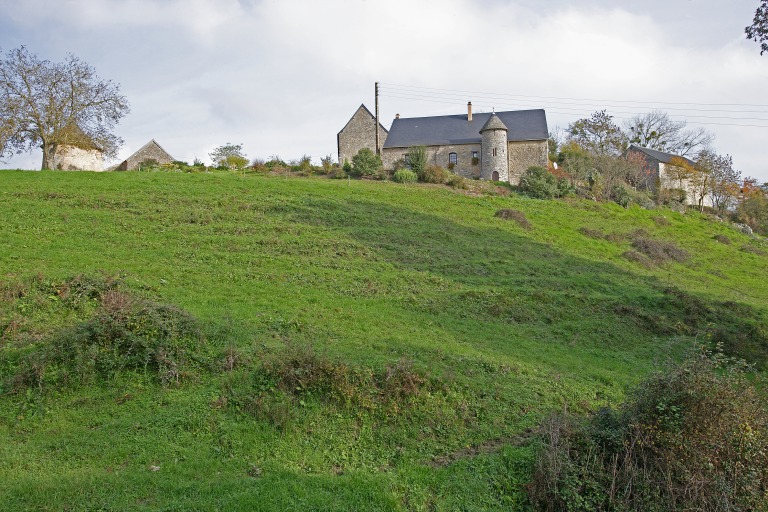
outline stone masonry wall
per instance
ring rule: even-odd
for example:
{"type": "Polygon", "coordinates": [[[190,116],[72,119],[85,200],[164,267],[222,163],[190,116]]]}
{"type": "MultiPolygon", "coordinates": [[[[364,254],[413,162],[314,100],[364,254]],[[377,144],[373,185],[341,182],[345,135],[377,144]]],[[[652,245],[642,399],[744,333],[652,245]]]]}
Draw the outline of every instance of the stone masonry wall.
{"type": "Polygon", "coordinates": [[[117,169],[122,171],[127,170],[135,170],[139,168],[144,161],[153,160],[160,164],[165,164],[173,162],[173,158],[155,143],[149,143],[120,164],[117,169]]]}
{"type": "Polygon", "coordinates": [[[60,146],[55,153],[52,168],[60,170],[79,170],[104,171],[103,154],[97,150],[88,150],[70,146],[60,146]]]}
{"type": "Polygon", "coordinates": [[[481,178],[485,180],[491,180],[494,172],[498,173],[498,181],[509,181],[509,161],[507,157],[508,152],[507,133],[505,130],[486,130],[482,134],[481,173],[481,178]],[[494,150],[496,150],[496,154],[494,156],[494,150]]]}
{"type": "MultiPolygon", "coordinates": [[[[366,110],[361,107],[355,113],[347,124],[338,135],[338,153],[339,163],[343,165],[344,161],[347,160],[351,163],[353,157],[361,148],[368,148],[375,152],[375,138],[376,120],[366,110]]],[[[381,148],[386,140],[388,132],[380,126],[379,131],[379,147],[381,148]]]]}
{"type": "MultiPolygon", "coordinates": [[[[427,159],[427,163],[437,165],[447,169],[449,162],[449,154],[453,152],[457,154],[457,163],[452,172],[466,178],[479,178],[480,174],[480,158],[481,146],[478,142],[477,144],[430,146],[426,146],[427,159]],[[472,163],[472,151],[478,152],[478,163],[474,165],[472,163]]],[[[398,160],[404,160],[409,148],[385,148],[382,153],[382,160],[384,169],[390,170],[394,169],[395,165],[398,160]]]]}
{"type": "Polygon", "coordinates": [[[530,166],[538,166],[547,167],[548,163],[548,150],[547,141],[524,141],[520,142],[508,142],[509,172],[509,182],[514,185],[518,185],[523,172],[530,166]]]}
{"type": "MultiPolygon", "coordinates": [[[[690,205],[698,205],[698,197],[696,189],[691,184],[689,179],[680,179],[676,177],[674,171],[670,170],[673,166],[660,162],[658,165],[658,175],[661,189],[669,189],[674,188],[686,190],[686,199],[685,204],[690,205]]],[[[703,200],[703,205],[707,207],[713,207],[712,197],[706,194],[703,200]]]]}

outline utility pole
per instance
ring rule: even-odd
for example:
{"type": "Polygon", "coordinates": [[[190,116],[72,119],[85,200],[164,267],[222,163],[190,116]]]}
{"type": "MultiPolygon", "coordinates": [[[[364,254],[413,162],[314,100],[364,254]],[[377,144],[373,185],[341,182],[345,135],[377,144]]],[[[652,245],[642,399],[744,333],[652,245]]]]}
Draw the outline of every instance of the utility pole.
{"type": "Polygon", "coordinates": [[[376,155],[380,155],[379,134],[379,83],[375,81],[375,120],[376,124],[375,129],[375,151],[376,155]]]}

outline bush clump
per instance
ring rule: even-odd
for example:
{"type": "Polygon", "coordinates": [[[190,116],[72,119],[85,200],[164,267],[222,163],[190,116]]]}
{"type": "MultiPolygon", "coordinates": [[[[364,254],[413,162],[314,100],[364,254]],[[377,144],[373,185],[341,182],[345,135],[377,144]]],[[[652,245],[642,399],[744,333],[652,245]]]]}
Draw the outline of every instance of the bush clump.
{"type": "Polygon", "coordinates": [[[603,408],[586,419],[567,414],[550,417],[542,425],[543,448],[539,456],[530,490],[531,501],[538,510],[567,511],[765,510],[768,505],[768,411],[764,396],[746,376],[741,366],[719,355],[701,352],[674,366],[652,375],[631,393],[627,401],[619,409],[603,408]]]}
{"type": "Polygon", "coordinates": [[[445,183],[448,179],[451,173],[445,169],[439,166],[435,165],[427,165],[424,169],[420,176],[421,181],[426,183],[441,184],[445,183]]]}
{"type": "Polygon", "coordinates": [[[718,234],[713,237],[716,241],[726,245],[730,245],[732,243],[731,242],[730,238],[725,235],[719,234],[718,234]]]}
{"type": "Polygon", "coordinates": [[[447,185],[453,188],[465,190],[469,188],[466,178],[455,174],[452,174],[446,182],[447,185]]]}
{"type": "Polygon", "coordinates": [[[30,387],[44,388],[100,379],[109,379],[124,371],[137,371],[149,374],[164,385],[178,383],[184,376],[185,368],[192,358],[192,354],[199,354],[202,337],[197,321],[188,313],[172,305],[156,303],[122,291],[115,280],[79,277],[52,286],[63,308],[73,313],[79,312],[80,319],[72,324],[40,334],[32,345],[21,338],[6,349],[2,357],[5,368],[12,370],[5,374],[7,387],[12,391],[30,387]]]}
{"type": "Polygon", "coordinates": [[[660,264],[670,260],[678,262],[685,262],[691,257],[689,253],[672,242],[661,241],[643,236],[636,236],[632,243],[632,247],[644,254],[656,264],[660,264]]]}
{"type": "Polygon", "coordinates": [[[514,220],[522,228],[528,230],[532,229],[532,226],[523,212],[517,210],[511,209],[501,209],[496,212],[494,216],[501,219],[510,220],[514,220]]]}
{"type": "Polygon", "coordinates": [[[559,179],[543,167],[533,166],[527,169],[521,177],[519,187],[523,192],[531,197],[541,199],[550,199],[568,194],[572,190],[566,179],[559,179]]]}
{"type": "Polygon", "coordinates": [[[416,173],[408,169],[401,168],[395,171],[393,175],[393,181],[405,184],[410,183],[414,183],[417,181],[418,177],[416,173]]]}

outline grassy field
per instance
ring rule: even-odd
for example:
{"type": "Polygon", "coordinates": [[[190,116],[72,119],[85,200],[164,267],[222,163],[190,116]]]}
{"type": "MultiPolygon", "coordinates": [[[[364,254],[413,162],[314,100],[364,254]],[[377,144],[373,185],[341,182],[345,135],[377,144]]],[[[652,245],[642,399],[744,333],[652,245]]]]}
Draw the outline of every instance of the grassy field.
{"type": "Polygon", "coordinates": [[[516,196],[474,196],[440,186],[405,186],[392,183],[211,174],[4,172],[0,173],[0,482],[0,503],[8,510],[523,510],[536,448],[535,427],[545,414],[565,408],[584,411],[621,401],[626,390],[664,360],[677,358],[696,344],[723,341],[725,350],[763,366],[768,336],[768,246],[711,217],[574,200],[542,201],[516,196]],[[117,321],[151,355],[130,368],[108,327],[117,321]],[[504,209],[518,211],[509,218],[494,215],[504,209]]]}

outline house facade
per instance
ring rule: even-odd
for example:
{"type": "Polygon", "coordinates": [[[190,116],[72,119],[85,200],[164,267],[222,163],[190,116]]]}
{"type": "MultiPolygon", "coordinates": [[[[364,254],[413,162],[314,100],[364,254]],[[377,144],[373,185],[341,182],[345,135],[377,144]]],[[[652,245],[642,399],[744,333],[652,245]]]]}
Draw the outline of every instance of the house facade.
{"type": "MultiPolygon", "coordinates": [[[[698,205],[698,191],[682,171],[681,166],[695,167],[695,162],[685,157],[638,146],[632,144],[627,151],[627,157],[635,156],[642,160],[644,169],[649,176],[649,182],[654,193],[658,193],[659,189],[680,189],[685,191],[686,198],[685,205],[698,205]]],[[[713,207],[712,197],[708,194],[703,197],[702,206],[713,207]]]]}
{"type": "MultiPolygon", "coordinates": [[[[376,150],[376,118],[362,103],[347,123],[337,135],[338,161],[341,165],[346,161],[352,162],[352,157],[358,153],[360,149],[365,148],[371,149],[375,154],[376,150]]],[[[379,122],[379,143],[378,148],[380,153],[389,132],[379,122]]]]}
{"type": "MultiPolygon", "coordinates": [[[[425,146],[429,163],[447,168],[464,177],[507,182],[518,185],[522,173],[530,166],[548,166],[548,130],[544,109],[473,114],[471,102],[467,106],[467,114],[409,118],[396,117],[387,133],[380,129],[381,156],[384,168],[390,170],[407,163],[408,149],[414,146],[425,146]]],[[[371,135],[375,122],[373,116],[369,119],[359,109],[339,136],[339,161],[350,160],[360,147],[376,148],[371,135]],[[362,117],[365,121],[363,129],[355,131],[355,127],[362,117]],[[347,141],[358,141],[353,145],[347,141]]]]}

